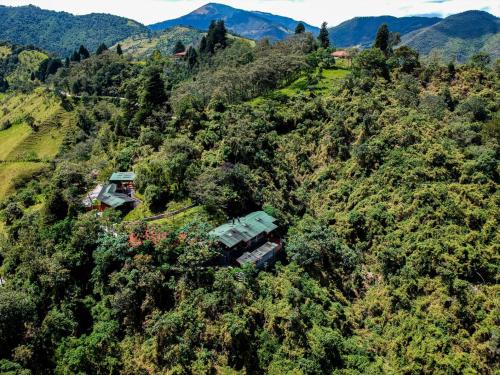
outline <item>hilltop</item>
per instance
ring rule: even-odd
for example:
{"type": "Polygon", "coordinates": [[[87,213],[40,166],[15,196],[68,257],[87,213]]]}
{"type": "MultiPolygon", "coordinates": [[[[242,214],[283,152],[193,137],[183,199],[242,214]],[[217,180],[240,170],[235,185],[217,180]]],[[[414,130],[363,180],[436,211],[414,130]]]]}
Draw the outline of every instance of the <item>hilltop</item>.
{"type": "MultiPolygon", "coordinates": [[[[180,25],[185,26],[190,26],[202,30],[207,30],[211,21],[220,19],[225,21],[227,28],[233,33],[252,39],[259,39],[268,38],[272,40],[280,40],[293,33],[298,21],[289,18],[262,12],[247,11],[216,3],[209,3],[194,11],[186,15],[179,18],[158,23],[148,26],[153,30],[161,30],[180,25]]],[[[319,28],[304,23],[307,31],[317,33],[319,28]]]]}
{"type": "Polygon", "coordinates": [[[22,45],[34,45],[61,56],[67,56],[82,44],[93,52],[101,43],[105,43],[109,46],[131,35],[149,31],[146,27],[139,23],[129,19],[112,15],[95,13],[81,16],[77,16],[64,12],[58,12],[46,10],[33,6],[9,7],[0,5],[0,17],[2,24],[0,28],[0,41],[7,41],[22,45]]]}

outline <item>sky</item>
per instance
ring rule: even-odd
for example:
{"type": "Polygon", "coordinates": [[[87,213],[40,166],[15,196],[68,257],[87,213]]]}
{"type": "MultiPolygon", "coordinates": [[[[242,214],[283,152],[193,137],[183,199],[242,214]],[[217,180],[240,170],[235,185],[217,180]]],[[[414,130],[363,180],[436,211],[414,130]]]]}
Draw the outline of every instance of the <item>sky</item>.
{"type": "MultiPolygon", "coordinates": [[[[444,16],[472,9],[478,9],[487,11],[497,16],[500,16],[500,0],[346,0],[218,0],[213,1],[248,10],[258,10],[286,16],[318,26],[325,20],[331,27],[356,16],[376,16],[381,15],[406,16],[411,15],[444,16]]],[[[206,4],[210,0],[64,0],[0,0],[0,5],[9,5],[13,6],[33,4],[45,9],[65,11],[75,14],[85,14],[95,12],[113,14],[133,19],[145,24],[150,24],[178,17],[188,13],[206,4]]]]}

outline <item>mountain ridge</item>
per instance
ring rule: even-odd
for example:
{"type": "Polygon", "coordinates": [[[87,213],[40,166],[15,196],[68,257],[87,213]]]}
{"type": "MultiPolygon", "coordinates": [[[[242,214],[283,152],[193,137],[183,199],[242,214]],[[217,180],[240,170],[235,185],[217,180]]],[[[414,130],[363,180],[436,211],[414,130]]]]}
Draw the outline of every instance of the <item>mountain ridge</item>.
{"type": "Polygon", "coordinates": [[[16,7],[12,7],[0,5],[0,16],[3,26],[0,30],[0,41],[9,42],[22,45],[35,45],[56,54],[63,56],[68,55],[82,44],[86,46],[89,50],[94,51],[102,42],[111,45],[135,33],[148,32],[147,28],[139,22],[126,18],[104,13],[93,13],[85,15],[76,15],[66,12],[59,12],[40,8],[32,5],[16,7]]]}
{"type": "MultiPolygon", "coordinates": [[[[274,40],[280,40],[293,33],[296,25],[301,21],[297,21],[291,18],[258,11],[248,11],[217,3],[209,3],[181,17],[156,23],[148,26],[151,30],[156,31],[163,30],[173,26],[190,26],[202,30],[206,30],[213,19],[220,19],[224,20],[228,29],[232,32],[247,38],[256,39],[268,38],[274,40]]],[[[303,22],[307,30],[316,33],[320,30],[318,28],[303,22]]]]}
{"type": "Polygon", "coordinates": [[[486,52],[490,54],[493,59],[500,57],[500,19],[492,14],[482,11],[472,10],[449,16],[441,21],[429,27],[418,30],[402,36],[402,44],[407,45],[417,50],[423,55],[429,55],[433,53],[440,55],[447,60],[455,60],[459,62],[464,62],[477,52],[486,52]]]}

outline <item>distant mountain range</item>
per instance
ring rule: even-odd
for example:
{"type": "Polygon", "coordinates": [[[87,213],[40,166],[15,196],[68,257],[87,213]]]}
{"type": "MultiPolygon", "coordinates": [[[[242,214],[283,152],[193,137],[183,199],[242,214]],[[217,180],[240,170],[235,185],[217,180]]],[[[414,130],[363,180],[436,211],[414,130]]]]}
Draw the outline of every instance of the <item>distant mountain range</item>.
{"type": "MultiPolygon", "coordinates": [[[[247,11],[220,4],[210,3],[182,17],[154,24],[149,26],[150,29],[155,31],[162,30],[175,26],[188,26],[203,30],[207,30],[212,20],[224,20],[227,28],[233,33],[248,38],[256,40],[266,38],[273,40],[280,40],[295,32],[295,28],[299,21],[289,18],[261,12],[253,11],[247,11]]],[[[319,28],[304,23],[306,30],[315,34],[319,32],[319,28]]]]}
{"type": "Polygon", "coordinates": [[[24,45],[34,45],[62,56],[66,56],[83,43],[89,50],[94,51],[103,42],[109,46],[131,35],[149,31],[144,25],[129,19],[107,14],[92,14],[81,16],[76,16],[68,13],[45,10],[31,6],[14,7],[0,6],[0,41],[9,42],[24,45]]]}
{"type": "MultiPolygon", "coordinates": [[[[257,11],[248,11],[214,3],[210,3],[182,17],[147,26],[126,18],[105,14],[91,14],[83,16],[77,16],[67,13],[44,10],[34,6],[12,7],[0,6],[0,42],[4,41],[24,45],[33,45],[65,57],[82,44],[92,51],[103,42],[110,46],[119,42],[123,43],[127,51],[138,57],[148,56],[156,47],[165,53],[169,53],[178,39],[187,45],[196,45],[212,20],[223,19],[231,33],[255,40],[266,38],[273,40],[281,40],[294,33],[298,21],[290,18],[257,11]]],[[[499,18],[482,11],[469,11],[444,18],[379,16],[381,17],[356,17],[329,29],[331,42],[337,47],[342,48],[356,46],[364,48],[372,45],[378,28],[381,24],[386,23],[391,31],[398,32],[402,35],[402,43],[410,46],[418,51],[423,57],[436,53],[448,60],[466,61],[471,55],[479,51],[484,51],[491,54],[494,59],[500,57],[500,47],[499,18]]],[[[304,23],[306,30],[316,35],[319,31],[317,27],[304,23]]]]}
{"type": "Polygon", "coordinates": [[[500,19],[486,12],[480,11],[468,11],[463,13],[450,16],[431,26],[414,31],[403,36],[402,42],[418,51],[423,55],[437,54],[446,60],[455,60],[459,62],[465,62],[475,53],[482,51],[489,53],[493,59],[500,58],[500,19]]]}
{"type": "Polygon", "coordinates": [[[403,17],[399,18],[391,16],[381,16],[377,17],[357,17],[344,22],[339,25],[329,29],[331,41],[337,47],[343,48],[355,46],[364,47],[369,47],[373,44],[377,31],[381,24],[387,24],[389,28],[392,32],[398,32],[402,35],[431,26],[441,21],[443,19],[435,17],[431,18],[425,17],[403,17]]]}

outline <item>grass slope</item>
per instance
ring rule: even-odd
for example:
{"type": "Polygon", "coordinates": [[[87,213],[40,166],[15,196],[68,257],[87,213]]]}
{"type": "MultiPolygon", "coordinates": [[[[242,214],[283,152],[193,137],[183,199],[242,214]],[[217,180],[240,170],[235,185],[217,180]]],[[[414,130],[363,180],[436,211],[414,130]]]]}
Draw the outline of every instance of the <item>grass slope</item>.
{"type": "Polygon", "coordinates": [[[22,178],[31,176],[34,174],[41,172],[47,168],[48,168],[48,164],[39,162],[13,162],[9,163],[0,163],[0,181],[3,181],[0,184],[0,201],[4,199],[12,192],[15,185],[16,180],[22,178]]]}
{"type": "Polygon", "coordinates": [[[55,158],[63,141],[64,137],[71,125],[71,113],[66,113],[60,106],[55,98],[39,90],[29,94],[12,94],[0,96],[1,125],[8,121],[12,123],[12,127],[0,131],[0,200],[6,198],[13,188],[16,180],[42,171],[48,167],[48,162],[55,158]],[[38,127],[36,132],[26,122],[26,115],[32,115],[38,127]]]}
{"type": "Polygon", "coordinates": [[[0,110],[2,114],[2,123],[8,121],[14,125],[10,128],[0,131],[0,161],[17,161],[21,160],[30,161],[49,161],[56,156],[70,121],[69,115],[64,112],[55,99],[41,92],[41,90],[29,95],[21,94],[9,95],[0,100],[0,110]],[[38,127],[36,132],[26,123],[26,116],[33,116],[38,127]]]}

